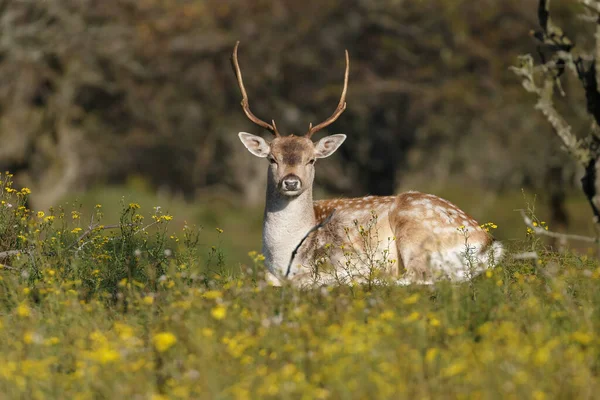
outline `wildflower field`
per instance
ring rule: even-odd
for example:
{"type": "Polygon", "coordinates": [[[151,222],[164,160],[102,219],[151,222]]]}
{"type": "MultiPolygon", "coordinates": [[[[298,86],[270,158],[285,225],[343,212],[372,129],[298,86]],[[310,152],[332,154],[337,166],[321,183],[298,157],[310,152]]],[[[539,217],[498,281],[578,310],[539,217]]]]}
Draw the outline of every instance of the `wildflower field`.
{"type": "Polygon", "coordinates": [[[600,327],[600,264],[584,255],[548,253],[534,235],[513,248],[500,265],[464,285],[442,282],[431,287],[382,285],[368,288],[357,285],[300,290],[289,287],[275,288],[264,283],[260,253],[250,253],[248,266],[227,266],[217,243],[208,249],[198,245],[203,231],[186,224],[182,229],[170,228],[171,217],[158,207],[145,211],[135,203],[124,203],[118,224],[106,226],[100,203],[91,216],[77,210],[58,208],[45,212],[26,209],[27,189],[13,190],[9,175],[2,175],[0,189],[0,300],[0,397],[34,399],[120,399],[261,399],[512,398],[516,399],[587,398],[597,397],[600,341],[596,333],[600,327]],[[515,252],[535,250],[541,257],[536,260],[515,260],[515,252]]]}

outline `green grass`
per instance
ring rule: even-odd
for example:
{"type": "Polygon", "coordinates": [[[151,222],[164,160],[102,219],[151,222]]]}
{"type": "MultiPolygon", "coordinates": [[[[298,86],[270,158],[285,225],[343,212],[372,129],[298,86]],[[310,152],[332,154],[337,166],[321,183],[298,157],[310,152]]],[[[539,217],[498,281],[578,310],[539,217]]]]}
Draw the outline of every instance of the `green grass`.
{"type": "Polygon", "coordinates": [[[247,253],[261,249],[262,207],[250,208],[245,208],[230,199],[219,197],[200,199],[192,203],[180,198],[159,195],[141,185],[131,185],[127,186],[110,186],[97,188],[81,194],[65,199],[66,203],[74,205],[79,208],[86,223],[94,212],[95,204],[102,204],[105,222],[109,224],[117,222],[123,205],[132,202],[140,204],[141,208],[141,214],[148,218],[152,214],[154,207],[160,206],[163,211],[172,215],[173,219],[169,225],[169,232],[176,232],[181,230],[185,225],[194,226],[201,230],[199,248],[200,256],[206,258],[211,252],[212,246],[218,246],[225,258],[228,265],[234,269],[239,269],[240,264],[247,264],[251,261],[247,253]],[[218,233],[217,228],[222,229],[224,234],[218,233]]]}
{"type": "MultiPolygon", "coordinates": [[[[20,247],[22,254],[3,260],[7,265],[0,273],[0,392],[3,398],[51,399],[55,398],[226,399],[321,399],[474,398],[497,399],[593,398],[598,390],[600,307],[600,263],[586,255],[547,252],[541,240],[523,235],[510,243],[516,250],[535,249],[541,256],[539,260],[514,260],[510,253],[500,265],[466,284],[442,282],[430,287],[381,285],[369,290],[359,285],[301,290],[290,287],[274,288],[263,283],[260,257],[241,254],[256,245],[260,224],[260,209],[255,217],[245,210],[233,211],[223,202],[190,204],[177,200],[159,198],[142,191],[121,200],[123,189],[109,188],[79,197],[83,207],[48,210],[42,215],[19,207],[26,195],[0,191],[0,198],[14,207],[0,207],[0,251],[20,247]],[[95,222],[120,224],[118,229],[104,230],[99,227],[78,242],[93,213],[95,222]],[[221,255],[226,246],[247,260],[242,268],[221,255]],[[206,225],[203,231],[194,230],[192,223],[206,225]],[[158,212],[151,207],[161,204],[158,212]]],[[[515,222],[515,232],[524,232],[523,226],[515,222]]],[[[488,209],[503,213],[494,202],[488,209]]]]}
{"type": "MultiPolygon", "coordinates": [[[[201,240],[206,255],[210,252],[210,247],[218,243],[228,265],[237,269],[242,265],[250,264],[249,251],[260,251],[263,210],[261,206],[245,207],[242,201],[222,196],[205,196],[192,202],[180,198],[158,194],[139,182],[133,182],[126,186],[112,186],[96,188],[87,192],[67,198],[65,202],[81,207],[83,217],[87,222],[93,213],[95,204],[99,203],[103,205],[106,223],[113,223],[118,220],[122,202],[138,202],[142,207],[142,214],[149,216],[155,206],[160,205],[164,211],[173,214],[174,219],[169,226],[174,231],[181,229],[187,222],[203,229],[201,240]],[[223,235],[217,234],[216,227],[225,230],[223,235]]],[[[494,222],[500,227],[493,232],[497,238],[508,243],[523,241],[526,236],[526,228],[518,210],[530,206],[534,207],[536,216],[543,221],[549,221],[550,216],[544,193],[539,194],[517,191],[496,195],[477,188],[470,188],[468,192],[455,185],[430,191],[455,203],[481,223],[494,222]]],[[[566,200],[566,208],[570,219],[569,232],[585,235],[594,236],[594,229],[589,206],[582,193],[575,192],[566,200]]],[[[585,254],[590,252],[589,246],[578,242],[567,243],[575,251],[585,254]]],[[[417,188],[425,193],[429,191],[427,187],[417,188]]]]}

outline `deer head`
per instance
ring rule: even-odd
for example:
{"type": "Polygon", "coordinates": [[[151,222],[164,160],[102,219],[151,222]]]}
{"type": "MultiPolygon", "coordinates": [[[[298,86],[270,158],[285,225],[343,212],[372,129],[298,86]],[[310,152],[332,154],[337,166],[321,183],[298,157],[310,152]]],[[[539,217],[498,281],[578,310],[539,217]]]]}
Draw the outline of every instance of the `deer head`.
{"type": "Polygon", "coordinates": [[[255,156],[267,159],[270,163],[268,177],[270,185],[275,188],[281,195],[293,197],[298,196],[313,185],[314,177],[314,167],[316,159],[328,157],[336,151],[346,138],[342,133],[325,137],[316,142],[310,140],[313,134],[331,124],[342,114],[346,107],[345,99],[348,85],[349,65],[349,56],[347,51],[345,52],[346,60],[346,67],[344,79],[344,85],[339,103],[333,114],[323,122],[313,127],[311,123],[306,134],[302,136],[289,135],[284,137],[278,132],[274,119],[270,124],[256,117],[250,110],[249,103],[237,57],[238,41],[233,52],[232,63],[242,95],[241,105],[247,117],[254,123],[271,132],[274,136],[273,140],[269,142],[259,136],[244,132],[239,133],[240,139],[246,148],[255,156]]]}

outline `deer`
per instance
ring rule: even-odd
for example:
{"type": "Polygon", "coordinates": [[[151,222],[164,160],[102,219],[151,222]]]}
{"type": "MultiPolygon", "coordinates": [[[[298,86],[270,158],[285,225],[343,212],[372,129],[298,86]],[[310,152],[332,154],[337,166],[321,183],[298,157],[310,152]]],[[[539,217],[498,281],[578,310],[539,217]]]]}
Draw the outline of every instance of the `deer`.
{"type": "Polygon", "coordinates": [[[269,142],[260,136],[240,131],[238,137],[251,155],[268,160],[266,198],[264,212],[262,242],[267,281],[278,287],[287,282],[297,286],[326,285],[338,283],[363,282],[372,274],[376,265],[378,280],[382,276],[400,285],[431,284],[441,279],[461,282],[470,279],[498,262],[503,254],[503,245],[496,240],[470,216],[449,201],[435,195],[410,191],[391,196],[375,196],[313,200],[313,186],[317,161],[331,156],[345,141],[346,134],[333,134],[313,142],[312,136],[335,122],[345,110],[350,65],[349,54],[345,51],[346,65],[342,93],[337,107],[331,116],[317,125],[309,124],[309,130],[303,135],[281,135],[273,119],[270,124],[255,116],[251,110],[238,59],[239,40],[233,50],[231,62],[242,97],[241,104],[243,112],[250,121],[271,133],[274,137],[269,142]]]}

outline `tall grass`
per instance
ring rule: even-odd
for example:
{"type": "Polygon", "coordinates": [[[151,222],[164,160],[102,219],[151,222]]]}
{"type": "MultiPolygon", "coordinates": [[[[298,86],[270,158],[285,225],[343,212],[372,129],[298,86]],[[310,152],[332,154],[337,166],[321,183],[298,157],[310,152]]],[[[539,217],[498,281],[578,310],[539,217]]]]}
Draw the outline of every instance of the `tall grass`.
{"type": "Polygon", "coordinates": [[[509,254],[500,265],[463,286],[443,282],[430,287],[363,286],[353,285],[302,290],[289,287],[274,288],[264,284],[260,254],[251,253],[253,262],[249,268],[229,268],[218,245],[203,247],[202,231],[187,225],[175,232],[168,227],[172,217],[156,207],[145,219],[137,203],[123,203],[119,223],[114,227],[107,226],[99,204],[90,216],[75,208],[35,213],[24,206],[29,191],[12,189],[9,177],[3,176],[0,192],[0,251],[19,249],[19,254],[0,260],[6,264],[0,273],[0,392],[4,398],[50,399],[55,398],[223,399],[488,398],[593,398],[598,390],[600,302],[600,264],[582,255],[548,253],[534,236],[514,247],[538,251],[539,260],[514,260],[509,254]]]}

